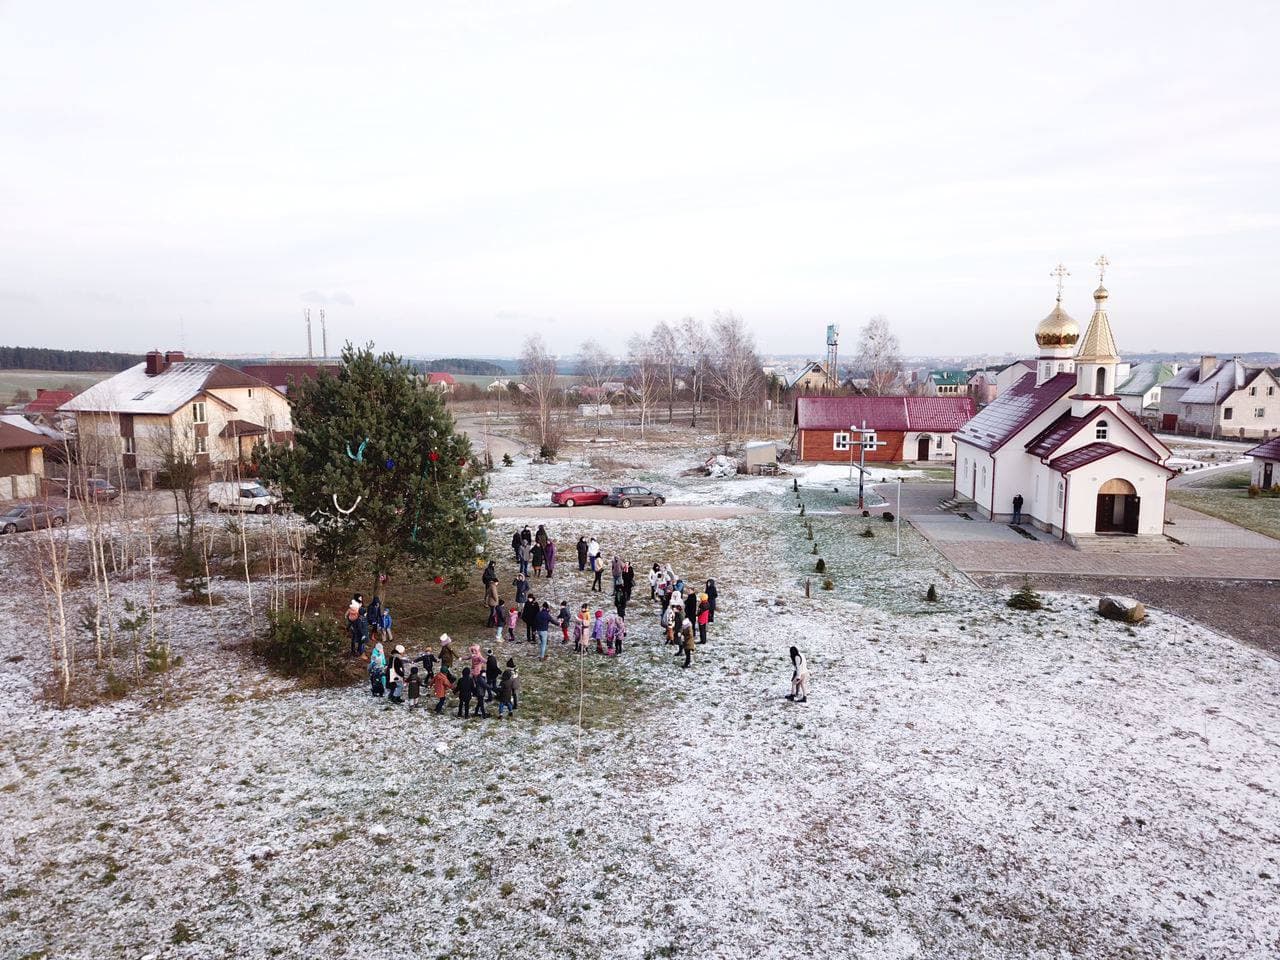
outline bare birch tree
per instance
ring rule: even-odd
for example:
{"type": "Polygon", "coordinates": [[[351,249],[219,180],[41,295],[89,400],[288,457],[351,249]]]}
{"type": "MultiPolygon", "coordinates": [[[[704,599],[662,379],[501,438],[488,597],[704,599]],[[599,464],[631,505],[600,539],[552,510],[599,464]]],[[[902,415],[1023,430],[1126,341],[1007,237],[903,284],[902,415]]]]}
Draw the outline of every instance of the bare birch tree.
{"type": "Polygon", "coordinates": [[[658,358],[655,346],[656,333],[649,336],[635,334],[628,340],[628,360],[632,369],[630,384],[635,391],[639,407],[641,436],[644,436],[647,423],[650,418],[650,411],[658,396],[663,370],[658,358]]]}
{"type": "Polygon", "coordinates": [[[676,332],[668,322],[662,320],[654,329],[650,339],[655,362],[660,369],[660,377],[663,389],[663,394],[667,404],[668,424],[672,423],[675,397],[677,392],[676,386],[682,361],[682,357],[676,332]]]}
{"type": "Polygon", "coordinates": [[[868,377],[868,392],[873,395],[884,395],[891,389],[901,370],[900,345],[885,316],[876,314],[860,330],[858,350],[855,361],[855,367],[868,377]]]}
{"type": "Polygon", "coordinates": [[[527,432],[538,445],[540,456],[554,455],[557,442],[555,423],[553,419],[557,378],[556,361],[548,353],[544,342],[540,334],[534,334],[525,340],[520,362],[522,381],[527,389],[531,410],[526,419],[527,432]]]}
{"type": "Polygon", "coordinates": [[[577,370],[579,375],[594,392],[596,433],[599,434],[601,429],[601,406],[606,400],[606,384],[615,379],[618,373],[618,360],[594,340],[587,340],[581,345],[577,362],[577,370]]]}
{"type": "Polygon", "coordinates": [[[759,409],[763,398],[764,378],[753,335],[739,316],[731,311],[726,313],[717,312],[712,326],[711,341],[714,349],[706,366],[707,374],[718,400],[722,402],[728,413],[728,433],[740,435],[749,429],[752,415],[759,409]]]}

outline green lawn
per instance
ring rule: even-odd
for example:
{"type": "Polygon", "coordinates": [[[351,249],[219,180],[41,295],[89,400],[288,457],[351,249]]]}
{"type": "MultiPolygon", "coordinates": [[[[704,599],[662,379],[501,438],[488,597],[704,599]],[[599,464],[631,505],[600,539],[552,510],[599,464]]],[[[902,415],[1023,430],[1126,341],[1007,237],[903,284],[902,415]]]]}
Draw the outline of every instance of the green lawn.
{"type": "Polygon", "coordinates": [[[1245,489],[1226,485],[1223,481],[1231,481],[1234,477],[1225,477],[1214,484],[1193,488],[1183,488],[1171,487],[1168,492],[1170,500],[1181,505],[1233,523],[1242,527],[1280,540],[1280,498],[1265,496],[1249,498],[1245,489]]]}

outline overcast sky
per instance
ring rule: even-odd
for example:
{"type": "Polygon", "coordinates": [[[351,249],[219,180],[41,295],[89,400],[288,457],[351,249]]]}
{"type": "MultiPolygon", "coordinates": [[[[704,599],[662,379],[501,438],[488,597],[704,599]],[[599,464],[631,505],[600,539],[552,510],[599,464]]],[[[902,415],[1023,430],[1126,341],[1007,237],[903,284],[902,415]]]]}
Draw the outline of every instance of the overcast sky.
{"type": "Polygon", "coordinates": [[[735,309],[754,328],[764,351],[821,353],[825,324],[841,323],[849,353],[857,326],[883,312],[910,354],[1031,350],[1030,328],[1053,307],[1052,267],[1061,259],[1070,268],[1065,307],[1087,321],[1098,253],[1110,256],[1111,315],[1122,350],[1280,350],[1276,287],[1280,252],[1280,3],[724,3],[488,2],[83,2],[0,0],[0,342],[84,348],[305,352],[303,307],[326,308],[333,343],[349,337],[406,353],[514,355],[531,330],[567,355],[588,335],[619,349],[628,334],[659,321],[735,309]]]}

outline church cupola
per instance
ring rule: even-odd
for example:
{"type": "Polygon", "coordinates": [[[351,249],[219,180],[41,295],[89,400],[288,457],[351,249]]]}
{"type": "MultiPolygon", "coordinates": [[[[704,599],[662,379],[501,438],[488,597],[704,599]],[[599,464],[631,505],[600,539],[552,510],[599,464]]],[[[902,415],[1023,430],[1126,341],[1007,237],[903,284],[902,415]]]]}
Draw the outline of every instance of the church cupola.
{"type": "Polygon", "coordinates": [[[1049,276],[1056,277],[1058,292],[1055,307],[1036,327],[1035,338],[1039,351],[1037,361],[1037,387],[1059,373],[1072,372],[1074,368],[1073,352],[1080,335],[1079,324],[1062,309],[1063,281],[1070,273],[1060,263],[1049,276]]]}
{"type": "Polygon", "coordinates": [[[1095,398],[1113,396],[1117,387],[1116,378],[1120,359],[1107,312],[1108,292],[1102,282],[1109,262],[1103,255],[1095,262],[1099,269],[1099,287],[1094,291],[1095,308],[1084,336],[1080,341],[1075,356],[1075,370],[1077,378],[1076,394],[1095,398]]]}

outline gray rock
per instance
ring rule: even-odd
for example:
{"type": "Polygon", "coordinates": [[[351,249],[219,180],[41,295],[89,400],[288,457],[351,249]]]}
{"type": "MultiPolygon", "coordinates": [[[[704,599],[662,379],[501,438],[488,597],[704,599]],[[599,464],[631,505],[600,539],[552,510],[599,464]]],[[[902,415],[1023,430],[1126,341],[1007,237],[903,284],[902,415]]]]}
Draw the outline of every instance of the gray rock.
{"type": "Polygon", "coordinates": [[[1100,598],[1098,605],[1098,613],[1105,618],[1124,623],[1134,624],[1142,622],[1146,617],[1145,606],[1140,602],[1131,598],[1115,596],[1105,596],[1100,598]]]}

